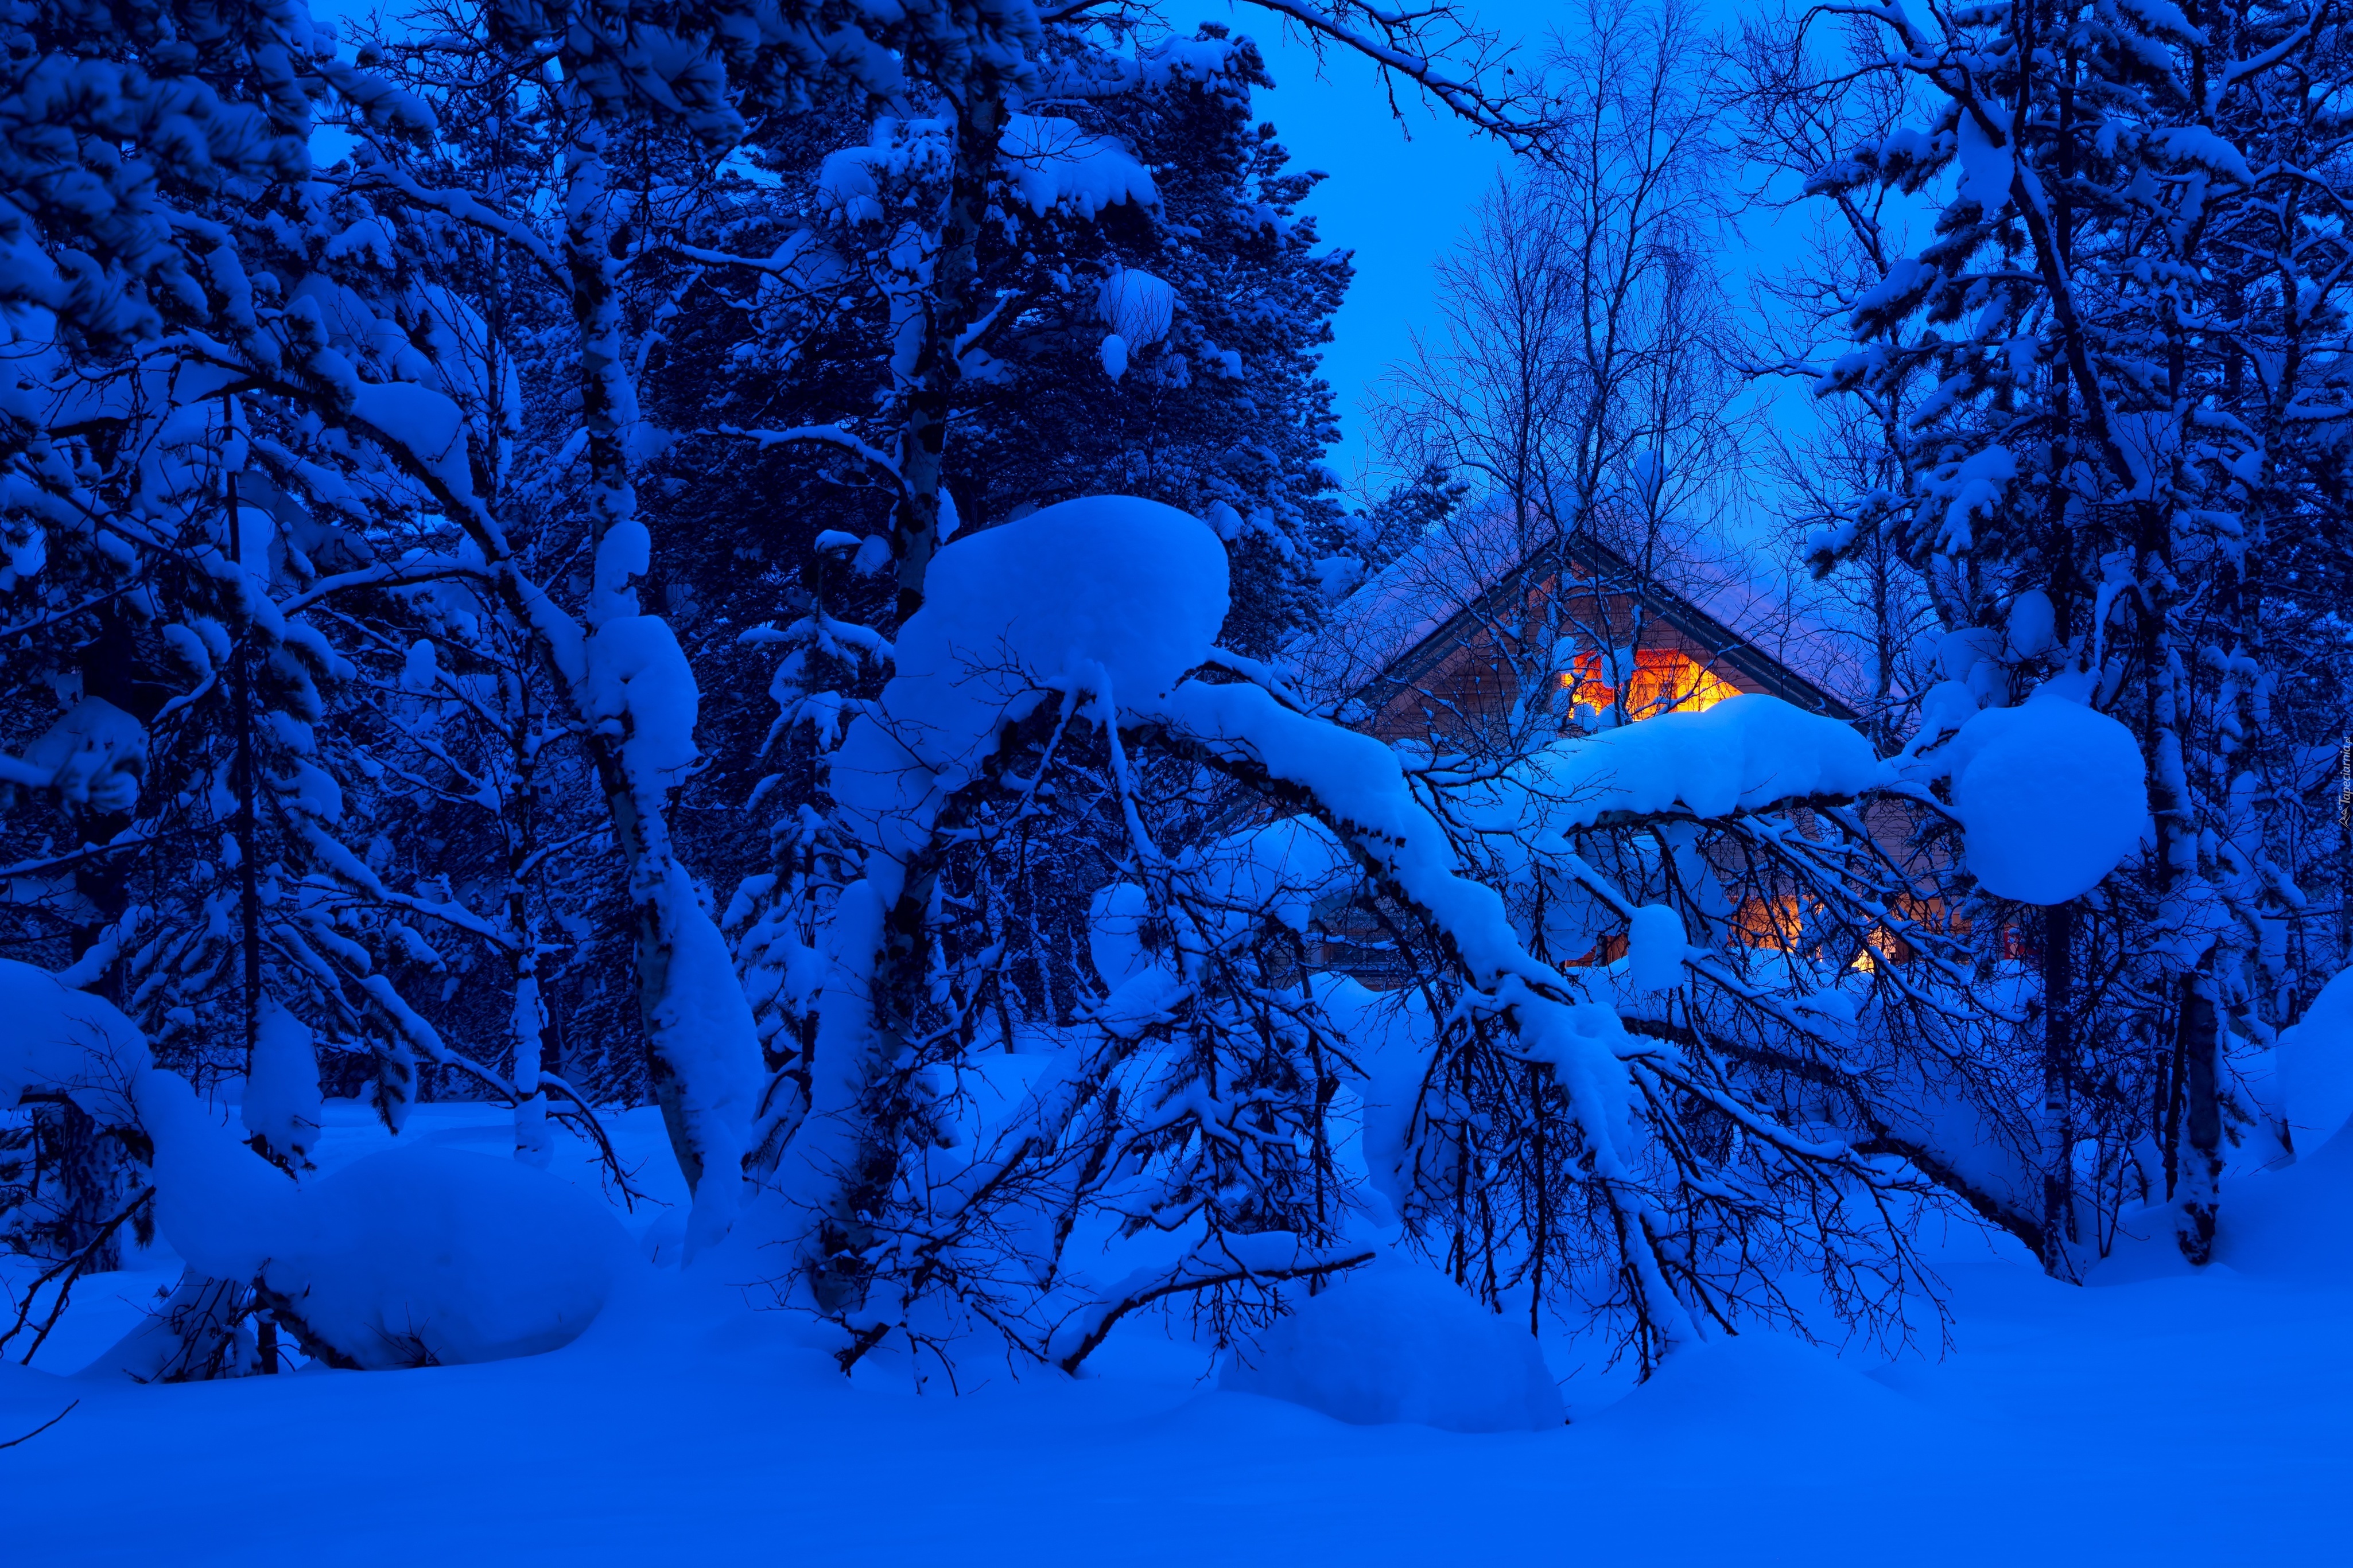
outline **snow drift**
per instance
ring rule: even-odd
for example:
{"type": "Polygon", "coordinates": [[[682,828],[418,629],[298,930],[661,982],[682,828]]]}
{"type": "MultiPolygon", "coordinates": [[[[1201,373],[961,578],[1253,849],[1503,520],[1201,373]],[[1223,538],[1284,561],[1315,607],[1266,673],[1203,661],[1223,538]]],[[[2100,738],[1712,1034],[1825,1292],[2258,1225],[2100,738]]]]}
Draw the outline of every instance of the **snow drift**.
{"type": "Polygon", "coordinates": [[[2331,980],[2295,1026],[2282,1032],[2277,1047],[2279,1079],[2284,1112],[2298,1147],[2316,1147],[2333,1139],[2353,1116],[2353,969],[2331,980]]]}
{"type": "Polygon", "coordinates": [[[0,1104],[14,1105],[26,1090],[69,1092],[106,1125],[136,1126],[150,1140],[157,1229],[190,1267],[216,1279],[255,1283],[323,1360],[364,1368],[491,1361],[553,1350],[575,1339],[600,1312],[633,1257],[628,1238],[601,1199],[544,1173],[504,1160],[426,1148],[375,1155],[312,1184],[300,1184],[245,1145],[178,1074],[152,1067],[144,1037],[117,1009],[28,964],[0,960],[0,1104]]]}
{"type": "Polygon", "coordinates": [[[301,1193],[282,1253],[269,1258],[260,1281],[282,1314],[297,1319],[311,1342],[332,1348],[335,1360],[366,1369],[497,1361],[559,1349],[579,1336],[605,1307],[634,1256],[628,1238],[606,1205],[592,1194],[515,1161],[427,1146],[369,1156],[301,1193]]]}
{"type": "Polygon", "coordinates": [[[153,1142],[158,1229],[187,1263],[215,1279],[253,1280],[316,1354],[337,1365],[367,1368],[493,1361],[554,1350],[577,1337],[601,1310],[633,1255],[626,1235],[601,1200],[552,1175],[508,1160],[426,1147],[374,1155],[313,1184],[300,1185],[241,1144],[176,1074],[151,1069],[136,1084],[137,1110],[153,1142]]]}
{"type": "Polygon", "coordinates": [[[1562,1400],[1525,1324],[1492,1314],[1437,1270],[1405,1257],[1386,1253],[1322,1291],[1295,1302],[1295,1310],[1273,1326],[1246,1357],[1230,1363],[1221,1376],[1222,1388],[1285,1400],[1358,1426],[1410,1423],[1461,1432],[1514,1431],[1559,1426],[1566,1418],[1562,1400]]]}

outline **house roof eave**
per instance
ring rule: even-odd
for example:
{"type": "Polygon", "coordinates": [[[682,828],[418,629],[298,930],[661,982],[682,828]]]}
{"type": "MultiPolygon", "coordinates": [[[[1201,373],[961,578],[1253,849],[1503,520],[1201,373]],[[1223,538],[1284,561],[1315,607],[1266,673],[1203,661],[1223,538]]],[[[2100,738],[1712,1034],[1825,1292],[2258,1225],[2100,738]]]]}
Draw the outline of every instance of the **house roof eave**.
{"type": "Polygon", "coordinates": [[[1767,692],[1801,709],[1849,723],[1860,722],[1858,713],[1673,590],[1638,572],[1630,562],[1591,534],[1556,535],[1393,660],[1381,672],[1349,694],[1377,710],[1413,687],[1474,636],[1494,604],[1525,593],[1531,580],[1553,563],[1547,557],[1556,545],[1590,572],[1593,591],[1633,595],[1686,640],[1767,692]]]}

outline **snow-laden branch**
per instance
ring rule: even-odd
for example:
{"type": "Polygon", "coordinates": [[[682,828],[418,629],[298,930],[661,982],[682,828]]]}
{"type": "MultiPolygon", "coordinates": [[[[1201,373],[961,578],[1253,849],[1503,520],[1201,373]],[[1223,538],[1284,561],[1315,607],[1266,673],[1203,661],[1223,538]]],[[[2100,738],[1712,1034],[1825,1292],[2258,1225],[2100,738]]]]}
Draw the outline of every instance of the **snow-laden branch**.
{"type": "Polygon", "coordinates": [[[899,464],[889,455],[839,425],[813,425],[776,430],[723,426],[713,427],[713,434],[753,439],[762,448],[780,445],[818,445],[848,453],[887,478],[894,488],[903,487],[903,479],[899,464]]]}
{"type": "Polygon", "coordinates": [[[1240,1234],[1225,1233],[1211,1238],[1166,1267],[1137,1270],[1116,1283],[1095,1300],[1068,1316],[1056,1329],[1048,1344],[1047,1358],[1066,1372],[1074,1373],[1125,1315],[1174,1295],[1196,1293],[1235,1283],[1271,1283],[1297,1279],[1325,1277],[1371,1261],[1375,1249],[1360,1244],[1314,1248],[1284,1231],[1240,1234]]]}

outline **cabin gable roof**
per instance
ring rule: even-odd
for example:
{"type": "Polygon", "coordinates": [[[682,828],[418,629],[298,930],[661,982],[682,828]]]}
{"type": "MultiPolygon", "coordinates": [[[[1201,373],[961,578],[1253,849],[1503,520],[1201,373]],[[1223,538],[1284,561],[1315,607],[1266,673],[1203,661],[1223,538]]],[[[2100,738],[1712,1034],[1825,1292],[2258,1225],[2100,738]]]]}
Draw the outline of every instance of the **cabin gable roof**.
{"type": "Polygon", "coordinates": [[[1803,710],[1850,723],[1859,720],[1852,709],[1818,683],[1799,674],[1679,592],[1641,571],[1618,552],[1588,533],[1553,538],[1491,582],[1344,692],[1377,715],[1442,678],[1451,662],[1461,662],[1486,636],[1485,628],[1515,604],[1545,591],[1565,558],[1580,574],[1575,592],[1600,600],[1640,601],[1647,622],[1670,629],[1673,646],[1698,665],[1743,690],[1773,695],[1803,710]]]}

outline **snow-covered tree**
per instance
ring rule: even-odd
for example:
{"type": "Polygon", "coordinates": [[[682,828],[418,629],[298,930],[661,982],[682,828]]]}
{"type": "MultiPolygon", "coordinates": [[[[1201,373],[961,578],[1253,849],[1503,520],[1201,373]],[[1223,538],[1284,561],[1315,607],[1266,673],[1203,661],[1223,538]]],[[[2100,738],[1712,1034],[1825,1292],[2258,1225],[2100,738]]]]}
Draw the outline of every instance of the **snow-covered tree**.
{"type": "MultiPolygon", "coordinates": [[[[192,1272],[124,1366],[176,1377],[266,1366],[274,1326],[336,1366],[523,1353],[574,1334],[601,1302],[614,1237],[519,1171],[316,1175],[304,1168],[322,1079],[372,1095],[386,1121],[453,1079],[512,1104],[522,1163],[545,1160],[552,1116],[589,1135],[633,1029],[693,1202],[688,1252],[752,1268],[824,1324],[842,1362],[989,1352],[1073,1371],[1133,1312],[1187,1305],[1226,1343],[1403,1235],[1489,1307],[1592,1325],[1642,1366],[1725,1324],[1798,1318],[1800,1273],[1852,1321],[1901,1335],[1929,1308],[1908,1225],[1939,1194],[2048,1244],[2049,1135],[2019,1111],[2032,988],[1986,963],[2019,906],[2084,901],[2130,846],[2004,805],[2002,781],[2059,752],[2112,763],[2116,726],[2069,691],[1980,712],[1947,694],[1900,747],[1760,697],[1641,719],[1604,626],[1609,720],[1577,723],[1557,680],[1576,595],[1537,594],[1497,642],[1516,702],[1481,747],[1362,735],[1285,658],[1352,579],[1401,573],[1486,528],[1615,550],[1652,583],[1730,460],[1718,289],[1692,224],[1708,174],[1688,16],[1593,16],[1550,119],[1492,83],[1483,39],[1438,10],[1271,8],[1532,153],[1458,295],[1519,311],[1462,318],[1487,406],[1443,405],[1462,377],[1427,376],[1415,482],[1356,529],[1332,505],[1314,352],[1347,274],[1299,212],[1312,186],[1249,112],[1263,68],[1246,39],[1027,5],[613,10],[499,4],[447,9],[340,62],[287,11],[234,38],[195,14],[92,47],[83,63],[216,121],[211,153],[108,120],[70,159],[111,171],[123,141],[183,159],[108,208],[153,218],[135,246],[95,201],[23,209],[56,279],[28,269],[6,584],[16,812],[35,968],[0,977],[73,1038],[0,1052],[10,1095],[69,1128],[67,1200],[11,1193],[24,1232],[70,1270],[150,1215],[192,1272]],[[548,1305],[558,1328],[492,1333],[444,1292],[385,1322],[439,1226],[480,1253],[478,1279],[548,1305]],[[1386,999],[1330,972],[1324,922],[1343,906],[1382,926],[1414,982],[1386,999]],[[351,155],[311,168],[309,104],[331,104],[351,155]],[[242,1078],[246,1125],[232,1137],[197,1095],[242,1078]]],[[[2012,651],[2000,678],[2051,656],[2022,588],[1995,572],[2012,651]]],[[[37,136],[5,191],[22,207],[80,186],[37,136]]],[[[1986,639],[1964,632],[1944,650],[1966,689],[1986,639]]]]}
{"type": "Polygon", "coordinates": [[[1850,315],[1848,349],[1791,356],[1823,395],[1853,399],[1883,435],[1890,477],[1860,489],[1812,542],[1825,566],[1889,542],[1921,573],[1945,631],[1924,730],[2027,697],[2088,703],[2131,726],[2150,779],[2154,839],[2126,874],[1989,923],[2021,930],[2039,951],[2042,1082],[2037,1116],[2047,1262],[2066,1273],[2068,1247],[2103,1244],[2107,1216],[2125,1200],[2178,1201],[2182,1250],[2196,1262],[2211,1255],[2216,1184],[2232,1138],[2274,1136],[2233,1079],[2316,981],[2289,968],[2313,838],[2298,823],[2312,741],[2280,724],[2277,627],[2306,625],[2304,576],[2282,566],[2298,537],[2339,516],[2342,243],[2316,214],[2342,198],[2345,126],[2330,94],[2347,65],[2339,19],[2321,8],[2259,4],[2175,8],[1970,7],[1929,18],[1857,9],[1844,37],[1801,29],[1751,37],[1747,57],[1758,121],[1852,231],[1862,263],[1820,281],[1850,315]],[[1933,234],[1915,255],[1889,245],[1883,189],[1934,214],[1933,234]]]}

